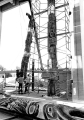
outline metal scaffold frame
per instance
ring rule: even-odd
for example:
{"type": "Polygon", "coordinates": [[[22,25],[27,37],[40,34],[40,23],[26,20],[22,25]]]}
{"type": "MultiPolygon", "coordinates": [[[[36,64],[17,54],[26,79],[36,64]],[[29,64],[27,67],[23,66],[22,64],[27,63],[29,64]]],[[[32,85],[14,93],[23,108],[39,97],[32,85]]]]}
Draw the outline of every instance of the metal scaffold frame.
{"type": "MultiPolygon", "coordinates": [[[[70,72],[71,68],[71,39],[70,41],[71,34],[69,30],[69,26],[70,20],[69,20],[71,12],[70,13],[69,6],[69,0],[56,0],[55,3],[56,20],[57,30],[56,34],[57,38],[57,65],[59,70],[61,69],[66,72],[67,80],[67,87],[66,91],[68,92],[68,83],[70,78],[68,76],[68,72],[70,72]]],[[[32,1],[34,16],[37,28],[38,40],[41,56],[42,61],[43,65],[44,70],[45,69],[48,69],[50,67],[48,62],[49,58],[48,53],[47,49],[48,51],[47,38],[48,38],[47,34],[48,24],[47,26],[48,22],[48,9],[47,0],[43,4],[41,0],[32,0],[32,1]],[[46,58],[46,62],[44,64],[44,57],[46,58]]],[[[32,53],[34,54],[33,56],[37,55],[38,57],[38,52],[35,48],[36,47],[36,43],[34,39],[33,41],[34,45],[34,50],[36,50],[32,53]]],[[[36,60],[35,57],[34,56],[34,59],[36,62],[37,60],[38,66],[37,70],[41,68],[39,58],[39,56],[36,60]]],[[[64,81],[59,81],[62,82],[66,82],[64,81]]],[[[30,59],[32,59],[31,57],[30,59]]]]}
{"type": "MultiPolygon", "coordinates": [[[[65,39],[66,43],[63,43],[65,44],[60,46],[58,45],[57,48],[57,52],[60,53],[67,55],[68,59],[67,57],[67,63],[68,65],[70,61],[69,61],[71,56],[70,55],[71,51],[70,48],[71,50],[70,42],[71,44],[70,38],[71,34],[69,30],[69,22],[70,24],[69,17],[70,13],[69,9],[69,5],[68,0],[58,0],[60,1],[56,1],[56,7],[54,8],[58,8],[56,10],[56,16],[57,22],[56,20],[57,28],[57,34],[56,32],[57,38],[57,45],[58,43],[59,45],[59,41],[63,41],[61,40],[65,39]],[[58,25],[61,21],[64,25],[64,28],[60,28],[59,30],[58,25]],[[63,47],[65,46],[66,50],[65,51],[61,49],[63,47]],[[63,1],[64,1],[63,3],[59,3],[63,1]]],[[[33,3],[33,8],[35,19],[36,24],[38,29],[38,39],[40,46],[40,50],[47,49],[48,46],[46,45],[40,44],[44,41],[47,41],[47,22],[49,20],[46,20],[46,21],[44,24],[41,24],[41,19],[45,21],[46,18],[47,19],[48,19],[48,16],[44,17],[45,16],[41,16],[45,13],[49,14],[47,12],[46,13],[47,9],[46,7],[46,10],[45,9],[44,7],[42,10],[40,6],[46,4],[46,6],[47,6],[47,3],[41,3],[40,0],[33,0],[32,5],[33,3]],[[41,36],[44,34],[46,36],[41,36]],[[42,12],[43,11],[45,12],[42,12]]],[[[59,69],[61,67],[62,69],[62,64],[65,64],[65,69],[66,67],[66,62],[62,63],[60,61],[64,59],[63,57],[62,59],[58,59],[58,65],[59,69]]],[[[69,67],[71,66],[67,65],[68,68],[71,68],[69,67]]],[[[45,56],[44,54],[43,56],[45,56]]],[[[65,58],[66,59],[66,56],[65,58]]]]}

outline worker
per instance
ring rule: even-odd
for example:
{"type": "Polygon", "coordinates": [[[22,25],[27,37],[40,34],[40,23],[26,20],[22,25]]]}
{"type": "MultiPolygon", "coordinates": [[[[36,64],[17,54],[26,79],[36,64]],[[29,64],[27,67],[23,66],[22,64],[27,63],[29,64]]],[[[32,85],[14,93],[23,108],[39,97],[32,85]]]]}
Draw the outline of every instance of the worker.
{"type": "Polygon", "coordinates": [[[24,79],[22,73],[18,79],[17,77],[17,80],[19,84],[19,91],[17,92],[21,93],[19,92],[23,93],[22,87],[23,89],[23,83],[24,79]]]}
{"type": "Polygon", "coordinates": [[[29,94],[29,90],[30,78],[29,73],[24,81],[25,83],[25,93],[28,91],[29,94]]]}
{"type": "Polygon", "coordinates": [[[2,79],[3,77],[3,86],[5,89],[6,85],[6,79],[3,74],[2,79]]]}

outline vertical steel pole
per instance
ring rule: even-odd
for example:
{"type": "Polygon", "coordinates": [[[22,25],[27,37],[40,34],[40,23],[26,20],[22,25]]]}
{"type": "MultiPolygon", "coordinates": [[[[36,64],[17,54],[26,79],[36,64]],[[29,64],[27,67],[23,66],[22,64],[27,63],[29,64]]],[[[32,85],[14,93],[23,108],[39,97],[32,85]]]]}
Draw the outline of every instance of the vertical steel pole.
{"type": "Polygon", "coordinates": [[[32,60],[32,91],[34,91],[34,60],[32,60]]]}

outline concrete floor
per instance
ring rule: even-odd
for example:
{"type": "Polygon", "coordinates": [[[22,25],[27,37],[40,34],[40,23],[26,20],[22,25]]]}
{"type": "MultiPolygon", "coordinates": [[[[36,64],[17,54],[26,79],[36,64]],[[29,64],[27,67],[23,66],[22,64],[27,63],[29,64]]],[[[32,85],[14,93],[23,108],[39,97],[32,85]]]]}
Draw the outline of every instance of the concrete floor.
{"type": "MultiPolygon", "coordinates": [[[[49,100],[53,102],[55,102],[59,104],[66,105],[72,107],[74,107],[80,109],[84,111],[84,101],[76,101],[74,102],[70,100],[64,100],[63,98],[61,99],[55,96],[51,97],[48,97],[47,95],[47,91],[39,91],[39,94],[38,91],[33,91],[32,93],[31,89],[29,95],[28,93],[26,94],[18,94],[17,90],[13,87],[7,87],[3,89],[5,90],[3,91],[8,92],[8,94],[15,96],[13,95],[17,96],[21,96],[30,97],[33,99],[33,98],[35,99],[39,99],[43,100],[41,99],[49,100]]],[[[9,114],[2,112],[0,112],[0,120],[11,120],[9,119],[14,120],[26,120],[26,119],[13,116],[9,114]]],[[[4,95],[0,95],[0,98],[4,97],[2,96],[4,95]]],[[[33,120],[32,118],[31,120],[33,120]]]]}

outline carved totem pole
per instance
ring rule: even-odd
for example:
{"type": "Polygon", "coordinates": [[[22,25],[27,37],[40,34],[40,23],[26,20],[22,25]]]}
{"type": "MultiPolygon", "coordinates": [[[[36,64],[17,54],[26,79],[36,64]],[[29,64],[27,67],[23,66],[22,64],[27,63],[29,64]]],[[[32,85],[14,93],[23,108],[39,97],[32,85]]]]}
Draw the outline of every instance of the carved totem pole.
{"type": "Polygon", "coordinates": [[[48,96],[57,95],[59,95],[60,91],[59,93],[59,80],[57,66],[57,55],[56,46],[57,42],[56,31],[56,23],[55,8],[55,0],[48,0],[48,48],[49,58],[51,62],[51,68],[49,70],[50,75],[49,73],[49,75],[50,77],[48,81],[48,96]],[[57,71],[55,72],[52,71],[57,71]]]}
{"type": "Polygon", "coordinates": [[[27,37],[25,43],[25,48],[24,53],[21,64],[21,71],[23,74],[24,80],[26,77],[27,71],[29,59],[30,55],[30,51],[32,40],[32,34],[34,26],[34,20],[32,16],[27,13],[26,15],[27,15],[30,21],[29,22],[29,27],[28,25],[29,32],[28,30],[27,37]]]}

